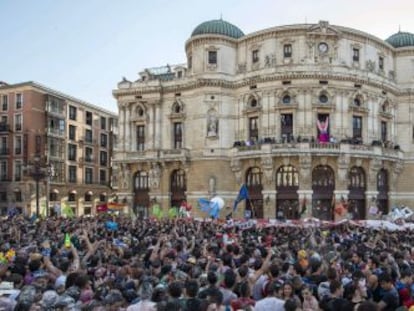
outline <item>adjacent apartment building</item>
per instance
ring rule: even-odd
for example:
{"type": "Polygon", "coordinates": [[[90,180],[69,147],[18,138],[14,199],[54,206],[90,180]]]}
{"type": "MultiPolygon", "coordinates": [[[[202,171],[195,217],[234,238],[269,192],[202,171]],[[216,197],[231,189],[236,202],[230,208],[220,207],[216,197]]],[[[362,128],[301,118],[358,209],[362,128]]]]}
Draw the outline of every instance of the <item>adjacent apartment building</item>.
{"type": "Polygon", "coordinates": [[[334,202],[345,199],[355,218],[365,219],[371,205],[376,205],[382,213],[388,213],[393,205],[406,204],[414,206],[413,174],[414,170],[414,34],[400,31],[385,40],[359,30],[330,24],[324,21],[314,24],[282,25],[246,34],[238,27],[223,20],[211,20],[198,25],[185,43],[186,64],[144,69],[138,79],[123,79],[113,92],[119,111],[119,142],[114,164],[120,172],[119,195],[130,201],[134,209],[145,215],[150,201],[155,198],[163,207],[179,206],[184,199],[195,206],[198,198],[217,195],[224,198],[227,206],[232,206],[241,184],[247,184],[250,198],[238,208],[239,215],[247,211],[257,218],[282,216],[297,219],[303,212],[324,219],[334,219],[334,202]]]}
{"type": "Polygon", "coordinates": [[[27,82],[15,84],[9,84],[2,82],[0,87],[0,212],[4,215],[11,206],[27,214],[38,213],[45,215],[51,215],[64,209],[70,207],[75,215],[92,214],[96,212],[96,206],[107,201],[113,193],[111,185],[111,162],[116,135],[117,118],[116,114],[44,86],[35,82],[27,82]]]}

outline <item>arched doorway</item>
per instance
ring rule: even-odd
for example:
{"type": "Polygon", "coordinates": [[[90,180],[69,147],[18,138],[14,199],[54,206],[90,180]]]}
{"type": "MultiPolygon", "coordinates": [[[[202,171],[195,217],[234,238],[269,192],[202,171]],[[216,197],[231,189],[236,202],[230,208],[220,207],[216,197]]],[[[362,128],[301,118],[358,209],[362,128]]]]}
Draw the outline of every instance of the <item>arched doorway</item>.
{"type": "Polygon", "coordinates": [[[312,176],[312,188],[313,192],[312,199],[312,216],[323,220],[333,220],[333,197],[335,186],[335,177],[332,168],[326,165],[319,165],[313,169],[312,176]]]}
{"type": "Polygon", "coordinates": [[[171,206],[169,207],[174,207],[179,208],[183,200],[186,200],[186,175],[184,170],[180,169],[176,170],[174,170],[171,175],[170,185],[171,199],[171,206]]]}
{"type": "Polygon", "coordinates": [[[139,171],[135,174],[134,179],[133,190],[134,188],[134,196],[133,211],[136,216],[140,218],[148,217],[149,215],[148,209],[150,201],[149,194],[149,184],[148,173],[145,171],[139,171]]]}
{"type": "Polygon", "coordinates": [[[276,174],[276,189],[277,193],[276,208],[276,219],[282,219],[284,218],[289,219],[299,219],[299,200],[297,192],[299,188],[299,177],[298,172],[294,166],[290,165],[286,165],[279,168],[276,174]]]}
{"type": "Polygon", "coordinates": [[[377,177],[377,189],[378,193],[377,200],[378,210],[384,215],[388,214],[389,212],[389,201],[388,194],[389,188],[388,173],[386,169],[382,169],[378,172],[377,177]]]}
{"type": "Polygon", "coordinates": [[[352,167],[349,173],[349,178],[348,182],[349,182],[348,188],[349,192],[348,199],[348,210],[352,215],[353,219],[366,219],[366,203],[365,199],[366,183],[366,175],[362,167],[352,167]]]}
{"type": "Polygon", "coordinates": [[[263,203],[262,188],[263,190],[262,181],[262,172],[259,167],[254,167],[247,170],[246,176],[246,184],[249,194],[249,198],[246,202],[246,209],[250,214],[251,218],[263,218],[264,215],[263,210],[263,203]]]}

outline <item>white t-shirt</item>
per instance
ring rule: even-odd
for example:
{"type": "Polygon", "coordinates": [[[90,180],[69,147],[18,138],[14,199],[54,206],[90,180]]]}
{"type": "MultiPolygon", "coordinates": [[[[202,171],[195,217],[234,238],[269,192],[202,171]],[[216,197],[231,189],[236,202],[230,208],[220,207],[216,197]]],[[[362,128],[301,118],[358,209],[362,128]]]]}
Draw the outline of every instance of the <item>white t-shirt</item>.
{"type": "Polygon", "coordinates": [[[258,301],[255,305],[255,311],[266,311],[270,310],[275,311],[285,311],[284,307],[285,301],[281,299],[274,297],[268,297],[258,301]]]}
{"type": "Polygon", "coordinates": [[[125,310],[129,311],[155,311],[157,310],[156,303],[148,300],[144,300],[130,306],[125,310]]]}

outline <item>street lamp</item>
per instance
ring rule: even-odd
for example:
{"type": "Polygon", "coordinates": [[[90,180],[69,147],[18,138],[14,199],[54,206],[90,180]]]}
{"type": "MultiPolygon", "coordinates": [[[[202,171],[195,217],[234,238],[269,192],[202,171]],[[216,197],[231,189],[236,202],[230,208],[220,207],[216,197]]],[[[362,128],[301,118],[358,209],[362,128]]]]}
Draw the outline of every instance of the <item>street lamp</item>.
{"type": "Polygon", "coordinates": [[[39,156],[35,156],[34,158],[34,162],[31,173],[31,177],[33,178],[36,183],[36,217],[39,217],[39,209],[40,211],[39,202],[39,183],[44,177],[45,179],[45,173],[42,169],[39,156]]]}
{"type": "MultiPolygon", "coordinates": [[[[36,216],[38,217],[40,212],[39,195],[39,182],[45,178],[47,177],[49,178],[54,175],[54,169],[52,165],[42,165],[40,157],[36,155],[34,158],[33,164],[30,175],[34,180],[36,184],[36,216]]],[[[46,195],[46,201],[48,205],[48,198],[47,200],[48,193],[46,195]]],[[[49,184],[49,179],[48,182],[49,184]]],[[[48,188],[47,191],[48,192],[48,188]]]]}

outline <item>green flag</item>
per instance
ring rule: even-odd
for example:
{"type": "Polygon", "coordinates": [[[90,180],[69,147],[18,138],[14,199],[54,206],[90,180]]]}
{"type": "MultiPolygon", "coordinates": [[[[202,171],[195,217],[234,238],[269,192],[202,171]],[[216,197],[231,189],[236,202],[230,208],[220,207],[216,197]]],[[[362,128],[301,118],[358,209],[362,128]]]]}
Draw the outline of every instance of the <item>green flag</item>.
{"type": "Polygon", "coordinates": [[[63,205],[62,214],[69,218],[73,218],[75,216],[73,210],[67,202],[64,202],[63,205]]]}
{"type": "Polygon", "coordinates": [[[169,207],[168,216],[170,218],[176,218],[178,216],[178,212],[176,207],[171,207],[170,209],[169,207]]]}
{"type": "Polygon", "coordinates": [[[162,209],[161,209],[159,204],[154,204],[152,207],[152,213],[153,217],[157,218],[158,219],[162,218],[162,209]]]}

